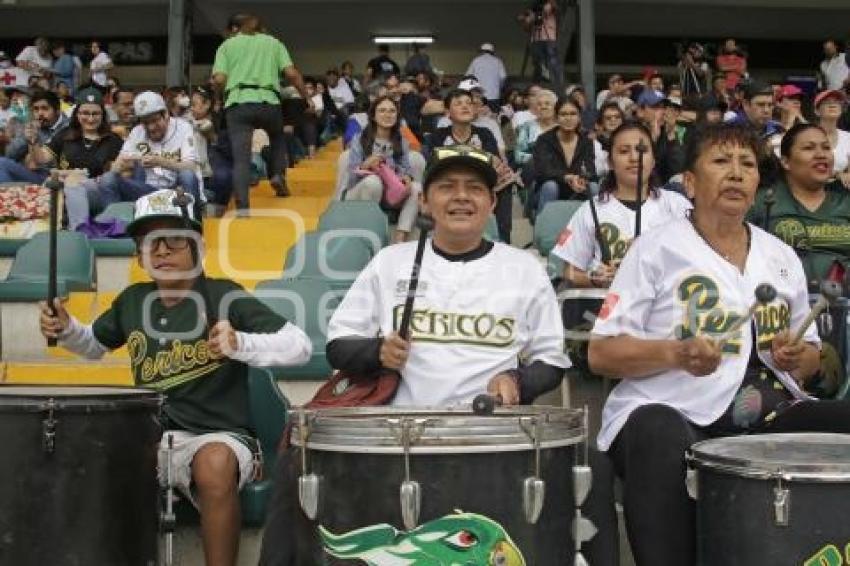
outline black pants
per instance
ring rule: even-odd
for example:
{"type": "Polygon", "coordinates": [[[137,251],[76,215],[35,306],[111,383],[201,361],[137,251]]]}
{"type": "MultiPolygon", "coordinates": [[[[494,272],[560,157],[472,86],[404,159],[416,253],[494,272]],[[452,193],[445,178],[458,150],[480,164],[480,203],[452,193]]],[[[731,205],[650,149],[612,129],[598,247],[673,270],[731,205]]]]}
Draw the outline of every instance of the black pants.
{"type": "Polygon", "coordinates": [[[497,195],[497,201],[494,213],[496,219],[500,241],[510,245],[512,223],[513,184],[501,190],[497,195]]]}
{"type": "Polygon", "coordinates": [[[233,191],[237,209],[249,209],[249,189],[251,177],[251,145],[254,129],[262,129],[268,134],[270,142],[270,166],[269,179],[281,178],[284,174],[286,165],[285,156],[285,144],[283,130],[283,116],[279,105],[263,103],[243,103],[228,107],[226,111],[228,134],[231,142],[233,161],[233,191]]]}
{"type": "MultiPolygon", "coordinates": [[[[688,497],[685,484],[686,468],[684,454],[693,443],[716,436],[722,436],[717,428],[696,426],[685,419],[681,413],[667,405],[651,404],[636,409],[630,416],[609,451],[617,473],[624,481],[624,510],[629,541],[637,566],[689,566],[695,564],[696,552],[695,502],[688,497]]],[[[755,429],[752,433],[817,432],[850,433],[850,401],[802,401],[780,412],[770,423],[755,429]]]]}

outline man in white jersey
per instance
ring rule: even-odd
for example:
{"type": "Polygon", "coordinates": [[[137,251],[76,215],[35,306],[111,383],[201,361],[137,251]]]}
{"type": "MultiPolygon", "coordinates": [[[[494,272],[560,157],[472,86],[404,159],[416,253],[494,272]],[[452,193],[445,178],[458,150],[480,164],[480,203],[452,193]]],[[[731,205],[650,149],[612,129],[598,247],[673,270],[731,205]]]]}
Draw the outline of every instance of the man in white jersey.
{"type": "Polygon", "coordinates": [[[199,176],[198,156],[194,141],[193,127],[185,120],[169,116],[165,103],[161,95],[148,90],[139,94],[133,101],[134,113],[140,123],[132,129],[110,171],[104,174],[99,182],[99,202],[104,208],[113,202],[134,201],[141,197],[163,189],[172,189],[179,186],[192,195],[196,204],[196,217],[200,217],[200,206],[203,201],[199,176]]]}
{"type": "Polygon", "coordinates": [[[328,357],[332,365],[340,370],[369,371],[386,368],[399,370],[402,377],[393,405],[449,406],[471,402],[475,396],[486,391],[501,394],[506,404],[526,403],[557,385],[569,363],[563,352],[563,335],[554,292],[540,264],[527,252],[483,239],[483,230],[494,205],[497,174],[487,153],[465,146],[435,148],[424,178],[421,206],[423,211],[434,219],[433,239],[426,246],[411,323],[411,341],[402,340],[395,331],[400,323],[416,246],[414,242],[392,246],[381,251],[361,273],[330,321],[328,332],[328,357]]]}

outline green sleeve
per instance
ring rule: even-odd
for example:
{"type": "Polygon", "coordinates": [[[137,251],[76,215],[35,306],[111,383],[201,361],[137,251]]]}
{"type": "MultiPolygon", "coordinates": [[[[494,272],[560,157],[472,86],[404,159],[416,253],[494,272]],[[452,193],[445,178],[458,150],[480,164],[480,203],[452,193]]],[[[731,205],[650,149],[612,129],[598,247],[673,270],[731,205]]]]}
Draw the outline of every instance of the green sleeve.
{"type": "Polygon", "coordinates": [[[286,47],[282,42],[278,41],[279,49],[280,67],[279,65],[280,71],[293,64],[290,55],[286,47]]]}
{"type": "Polygon", "coordinates": [[[125,293],[121,293],[116,298],[109,309],[98,317],[94,322],[92,326],[93,333],[96,339],[104,346],[113,350],[119,348],[125,344],[127,339],[126,332],[122,324],[120,315],[124,301],[125,293]]]}
{"type": "Polygon", "coordinates": [[[232,292],[236,292],[238,297],[229,306],[228,318],[236,331],[255,333],[274,333],[281,329],[288,322],[285,318],[277,314],[252,294],[236,283],[232,283],[232,292]]]}
{"type": "Polygon", "coordinates": [[[228,75],[229,73],[228,60],[226,51],[227,43],[226,41],[217,49],[212,71],[212,74],[221,73],[228,75]]]}

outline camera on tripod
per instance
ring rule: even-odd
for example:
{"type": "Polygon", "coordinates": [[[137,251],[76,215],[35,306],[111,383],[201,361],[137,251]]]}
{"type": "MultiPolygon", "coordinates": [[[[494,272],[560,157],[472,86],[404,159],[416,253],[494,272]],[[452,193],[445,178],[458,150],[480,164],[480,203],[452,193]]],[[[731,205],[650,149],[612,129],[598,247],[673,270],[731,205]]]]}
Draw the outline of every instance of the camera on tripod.
{"type": "Polygon", "coordinates": [[[531,4],[530,10],[533,16],[533,21],[532,25],[536,27],[543,25],[544,17],[544,8],[547,0],[536,0],[531,4]]]}

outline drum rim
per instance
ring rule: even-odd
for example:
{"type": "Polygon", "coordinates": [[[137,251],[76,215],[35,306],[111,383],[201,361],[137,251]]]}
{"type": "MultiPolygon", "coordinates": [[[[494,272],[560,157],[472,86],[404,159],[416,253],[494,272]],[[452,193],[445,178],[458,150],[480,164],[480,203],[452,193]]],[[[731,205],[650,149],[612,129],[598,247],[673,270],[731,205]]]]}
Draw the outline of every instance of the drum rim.
{"type": "Polygon", "coordinates": [[[52,406],[55,410],[84,409],[92,411],[103,410],[118,410],[133,407],[161,407],[164,402],[164,395],[160,392],[147,388],[128,386],[73,385],[39,384],[6,384],[0,384],[0,408],[6,412],[35,412],[47,410],[52,406]],[[104,391],[111,392],[107,396],[104,391]]]}
{"type": "MultiPolygon", "coordinates": [[[[729,456],[706,452],[707,446],[716,444],[720,441],[733,439],[740,443],[761,441],[768,442],[772,440],[779,441],[803,435],[818,438],[824,441],[841,439],[848,440],[848,435],[836,433],[775,433],[746,436],[714,438],[699,442],[689,448],[686,455],[689,466],[751,479],[797,481],[816,483],[843,483],[850,482],[850,462],[825,464],[766,462],[759,460],[747,459],[742,456],[729,456]]],[[[850,455],[850,441],[846,445],[850,455]]]]}
{"type": "MultiPolygon", "coordinates": [[[[546,449],[579,444],[586,440],[583,409],[538,406],[534,407],[497,409],[494,416],[473,416],[467,408],[438,409],[373,407],[304,411],[309,419],[307,449],[314,450],[361,453],[398,454],[404,452],[398,426],[404,417],[419,428],[420,436],[411,443],[410,450],[412,454],[445,454],[469,452],[498,452],[534,450],[534,444],[527,431],[537,416],[542,418],[540,447],[546,449]]],[[[294,424],[292,438],[294,446],[302,446],[298,415],[292,415],[294,424]]]]}

